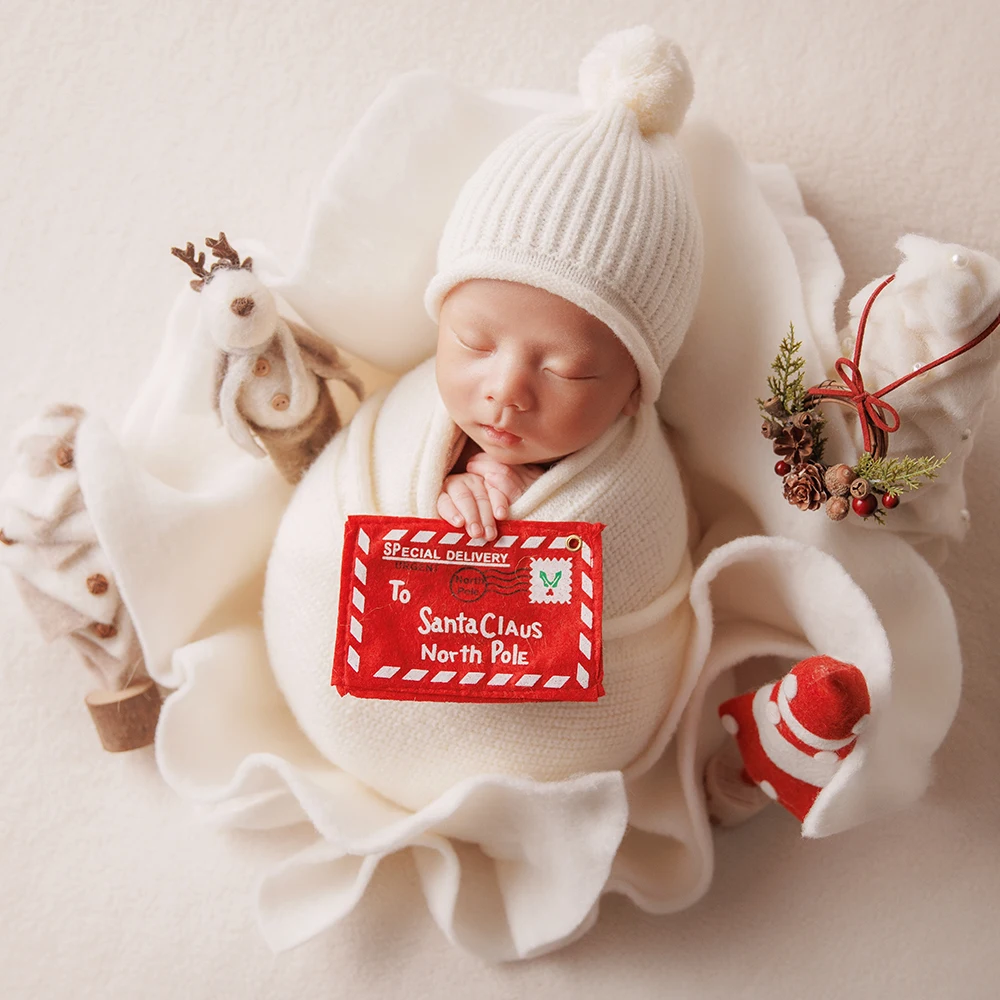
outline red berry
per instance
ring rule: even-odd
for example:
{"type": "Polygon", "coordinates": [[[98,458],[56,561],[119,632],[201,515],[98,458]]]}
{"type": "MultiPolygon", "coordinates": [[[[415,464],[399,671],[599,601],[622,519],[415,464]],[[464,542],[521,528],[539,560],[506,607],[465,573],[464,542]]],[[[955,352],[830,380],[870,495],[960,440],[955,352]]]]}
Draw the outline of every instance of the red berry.
{"type": "Polygon", "coordinates": [[[787,462],[780,460],[775,464],[774,469],[775,473],[780,476],[783,477],[787,475],[791,472],[791,466],[787,462]]]}
{"type": "Polygon", "coordinates": [[[892,509],[898,506],[900,499],[897,494],[886,493],[882,499],[883,506],[887,509],[892,509]]]}
{"type": "Polygon", "coordinates": [[[857,497],[852,500],[852,507],[855,513],[864,518],[866,518],[874,513],[878,507],[878,499],[873,493],[863,497],[857,497]]]}

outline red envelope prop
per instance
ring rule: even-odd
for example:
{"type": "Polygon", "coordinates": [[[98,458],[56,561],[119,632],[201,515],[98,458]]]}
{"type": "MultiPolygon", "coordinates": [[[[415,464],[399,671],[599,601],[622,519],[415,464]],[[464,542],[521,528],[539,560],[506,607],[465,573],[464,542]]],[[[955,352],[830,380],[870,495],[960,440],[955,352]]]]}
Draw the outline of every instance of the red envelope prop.
{"type": "Polygon", "coordinates": [[[338,628],[332,680],[340,693],[369,698],[466,702],[595,701],[602,695],[602,525],[582,522],[503,521],[496,540],[473,539],[441,520],[359,515],[347,518],[342,564],[338,628]]]}

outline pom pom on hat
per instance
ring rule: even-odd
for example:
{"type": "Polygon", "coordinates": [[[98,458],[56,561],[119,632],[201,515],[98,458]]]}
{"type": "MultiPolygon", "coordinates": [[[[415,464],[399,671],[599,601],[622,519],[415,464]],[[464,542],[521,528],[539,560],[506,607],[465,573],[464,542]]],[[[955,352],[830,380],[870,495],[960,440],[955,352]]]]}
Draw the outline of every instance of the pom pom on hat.
{"type": "Polygon", "coordinates": [[[646,135],[657,133],[677,134],[693,97],[693,80],[689,65],[683,52],[676,43],[659,35],[650,26],[640,26],[610,34],[600,41],[581,63],[579,71],[579,89],[586,107],[592,111],[612,102],[626,104],[636,115],[641,131],[646,135]]]}

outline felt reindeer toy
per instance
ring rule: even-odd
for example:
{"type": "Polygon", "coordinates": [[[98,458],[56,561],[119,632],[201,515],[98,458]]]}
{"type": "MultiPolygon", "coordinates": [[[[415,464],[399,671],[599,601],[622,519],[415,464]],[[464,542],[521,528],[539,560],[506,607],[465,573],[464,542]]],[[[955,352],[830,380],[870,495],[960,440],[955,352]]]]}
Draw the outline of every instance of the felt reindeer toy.
{"type": "MultiPolygon", "coordinates": [[[[86,413],[77,406],[52,406],[20,431],[14,443],[16,469],[0,490],[0,562],[12,570],[17,587],[48,641],[64,637],[100,684],[85,699],[104,747],[112,751],[137,749],[153,741],[160,705],[159,691],[147,673],[135,628],[85,505],[74,462],[75,435],[86,413]]],[[[205,241],[218,261],[206,270],[204,252],[196,257],[193,245],[172,251],[195,271],[192,287],[202,295],[199,324],[217,348],[215,407],[229,435],[255,457],[268,453],[285,479],[295,484],[341,425],[325,379],[341,379],[360,397],[361,382],[344,367],[336,349],[312,332],[279,317],[274,296],[253,272],[250,257],[242,261],[221,232],[218,239],[205,241]]]]}
{"type": "Polygon", "coordinates": [[[251,257],[242,260],[221,231],[218,239],[207,238],[205,242],[217,260],[207,269],[203,252],[196,256],[192,242],[183,251],[172,247],[172,253],[187,264],[195,275],[190,286],[202,295],[199,324],[218,349],[215,404],[224,427],[235,442],[253,456],[262,457],[266,451],[286,480],[296,484],[342,424],[324,380],[335,379],[346,383],[360,399],[363,391],[360,380],[344,366],[335,347],[304,327],[279,316],[274,295],[253,272],[251,257]]]}

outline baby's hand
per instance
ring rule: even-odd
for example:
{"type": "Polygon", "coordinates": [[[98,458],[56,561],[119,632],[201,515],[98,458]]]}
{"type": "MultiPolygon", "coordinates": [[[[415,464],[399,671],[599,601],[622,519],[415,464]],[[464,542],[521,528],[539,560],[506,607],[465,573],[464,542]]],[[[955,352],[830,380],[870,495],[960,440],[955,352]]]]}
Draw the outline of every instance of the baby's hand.
{"type": "MultiPolygon", "coordinates": [[[[531,484],[543,474],[543,467],[536,465],[506,465],[491,458],[484,451],[471,456],[466,465],[467,471],[482,477],[488,488],[498,494],[500,501],[499,507],[494,500],[494,509],[498,520],[507,517],[509,506],[525,492],[531,484]]],[[[494,499],[494,493],[489,494],[494,499]]]]}
{"type": "Polygon", "coordinates": [[[438,500],[437,507],[440,516],[456,527],[465,526],[472,538],[483,536],[489,541],[497,536],[496,522],[507,517],[510,505],[544,472],[541,466],[533,465],[508,466],[491,458],[482,451],[468,459],[465,473],[448,476],[445,480],[443,491],[438,500]]]}
{"type": "Polygon", "coordinates": [[[437,501],[437,509],[440,516],[456,527],[465,526],[471,538],[483,536],[489,541],[497,537],[496,520],[506,515],[506,499],[500,491],[488,485],[482,476],[471,472],[449,475],[444,481],[443,490],[437,501]]]}

